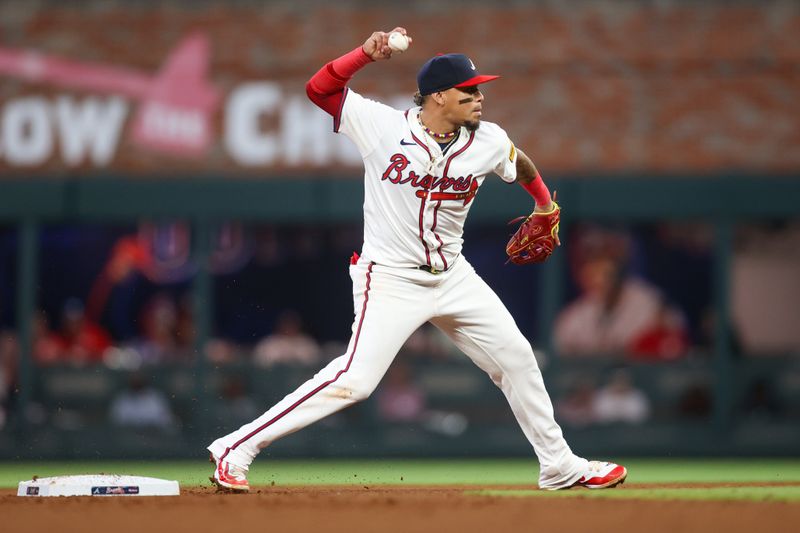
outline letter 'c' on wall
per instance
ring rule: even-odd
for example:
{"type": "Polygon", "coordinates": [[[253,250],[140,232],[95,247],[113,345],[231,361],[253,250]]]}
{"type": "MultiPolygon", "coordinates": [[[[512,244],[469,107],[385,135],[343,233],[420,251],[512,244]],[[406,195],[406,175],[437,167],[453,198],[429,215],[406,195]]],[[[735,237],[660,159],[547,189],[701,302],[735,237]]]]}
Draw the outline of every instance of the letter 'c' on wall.
{"type": "Polygon", "coordinates": [[[276,135],[262,130],[260,125],[263,116],[277,111],[282,100],[282,92],[277,84],[265,82],[243,84],[233,91],[228,99],[225,120],[224,142],[230,156],[240,165],[265,165],[274,163],[279,154],[280,143],[276,135]]]}

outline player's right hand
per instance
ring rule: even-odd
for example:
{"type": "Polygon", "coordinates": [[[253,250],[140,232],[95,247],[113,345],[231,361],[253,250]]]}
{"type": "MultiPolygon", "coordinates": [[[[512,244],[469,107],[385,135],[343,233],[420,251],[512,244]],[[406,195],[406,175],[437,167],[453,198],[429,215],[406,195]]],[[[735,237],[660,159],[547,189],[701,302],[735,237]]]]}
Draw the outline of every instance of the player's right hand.
{"type": "Polygon", "coordinates": [[[365,42],[362,47],[365,53],[373,60],[387,59],[391,58],[393,50],[388,46],[388,37],[391,32],[399,32],[408,37],[409,45],[414,41],[407,33],[406,29],[401,27],[397,27],[388,32],[378,31],[374,32],[365,42]]]}

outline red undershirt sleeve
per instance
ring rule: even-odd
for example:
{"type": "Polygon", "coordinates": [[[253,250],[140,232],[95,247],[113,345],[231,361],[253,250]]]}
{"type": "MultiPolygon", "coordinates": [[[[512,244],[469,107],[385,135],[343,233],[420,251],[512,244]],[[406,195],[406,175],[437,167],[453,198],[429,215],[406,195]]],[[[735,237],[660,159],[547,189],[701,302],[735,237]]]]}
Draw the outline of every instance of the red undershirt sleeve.
{"type": "Polygon", "coordinates": [[[359,46],[350,52],[326,64],[306,83],[306,91],[310,100],[333,117],[337,123],[339,122],[345,86],[355,73],[373,60],[364,52],[363,48],[359,46]]]}

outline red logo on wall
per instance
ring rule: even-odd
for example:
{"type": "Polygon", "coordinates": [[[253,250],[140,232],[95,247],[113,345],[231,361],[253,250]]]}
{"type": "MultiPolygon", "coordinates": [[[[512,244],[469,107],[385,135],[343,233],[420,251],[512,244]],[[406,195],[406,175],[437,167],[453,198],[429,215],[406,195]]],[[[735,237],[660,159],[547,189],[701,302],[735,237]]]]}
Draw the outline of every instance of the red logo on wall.
{"type": "Polygon", "coordinates": [[[137,144],[159,151],[180,155],[194,156],[204,153],[213,141],[211,119],[219,105],[220,93],[208,80],[210,46],[206,35],[198,33],[187,37],[174,49],[154,76],[130,68],[79,62],[31,51],[0,48],[0,73],[28,81],[48,84],[63,88],[74,88],[125,96],[140,103],[132,122],[132,138],[137,144]]]}

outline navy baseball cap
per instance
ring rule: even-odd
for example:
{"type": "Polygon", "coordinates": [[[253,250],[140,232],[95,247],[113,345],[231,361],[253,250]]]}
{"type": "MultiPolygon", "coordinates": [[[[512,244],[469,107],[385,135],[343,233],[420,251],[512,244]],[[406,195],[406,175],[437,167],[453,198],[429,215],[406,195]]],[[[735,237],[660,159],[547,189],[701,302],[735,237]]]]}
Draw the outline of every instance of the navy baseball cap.
{"type": "Polygon", "coordinates": [[[420,70],[417,76],[418,88],[421,95],[425,95],[455,87],[467,87],[489,82],[500,77],[496,75],[480,75],[473,62],[466,56],[462,54],[440,54],[427,61],[420,70]]]}

